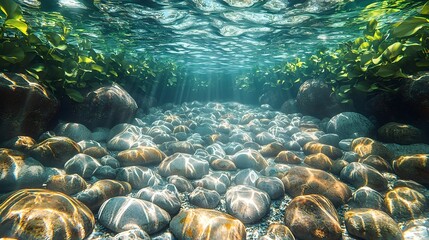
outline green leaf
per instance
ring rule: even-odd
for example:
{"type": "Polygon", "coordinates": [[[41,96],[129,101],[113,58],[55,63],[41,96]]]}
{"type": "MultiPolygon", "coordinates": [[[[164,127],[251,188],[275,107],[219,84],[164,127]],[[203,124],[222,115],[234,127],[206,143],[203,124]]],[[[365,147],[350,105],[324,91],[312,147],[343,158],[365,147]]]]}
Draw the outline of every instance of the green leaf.
{"type": "Polygon", "coordinates": [[[421,28],[429,26],[429,22],[427,18],[423,17],[411,17],[401,22],[394,28],[393,27],[392,35],[399,38],[408,37],[413,35],[421,29],[421,28]]]}
{"type": "Polygon", "coordinates": [[[23,18],[22,11],[20,7],[15,1],[11,0],[0,0],[0,10],[6,15],[7,19],[23,20],[23,18]]]}
{"type": "Polygon", "coordinates": [[[84,101],[85,98],[84,97],[80,92],[74,89],[66,88],[65,90],[67,95],[73,100],[80,103],[84,101]]]}
{"type": "Polygon", "coordinates": [[[390,45],[390,46],[386,48],[382,55],[388,59],[391,60],[395,58],[401,53],[402,53],[402,43],[398,42],[396,42],[390,45]]]}
{"type": "Polygon", "coordinates": [[[429,1],[425,3],[420,12],[420,14],[425,15],[429,15],[429,1]]]}
{"type": "Polygon", "coordinates": [[[24,35],[28,35],[27,29],[28,31],[28,25],[24,22],[20,20],[16,19],[9,19],[4,22],[5,26],[9,28],[15,28],[22,32],[24,35]]]}
{"type": "Polygon", "coordinates": [[[81,63],[94,63],[94,60],[91,58],[84,56],[79,56],[78,59],[79,59],[78,62],[81,63]]]}
{"type": "Polygon", "coordinates": [[[7,41],[0,45],[0,58],[1,58],[10,63],[15,64],[20,62],[24,60],[25,56],[25,53],[22,48],[21,48],[17,46],[13,43],[9,41],[7,41]]]}

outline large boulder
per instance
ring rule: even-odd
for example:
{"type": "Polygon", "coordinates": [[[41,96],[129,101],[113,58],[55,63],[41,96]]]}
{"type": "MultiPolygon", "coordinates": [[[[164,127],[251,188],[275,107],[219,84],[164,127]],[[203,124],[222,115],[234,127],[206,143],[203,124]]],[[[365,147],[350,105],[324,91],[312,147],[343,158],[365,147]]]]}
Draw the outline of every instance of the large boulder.
{"type": "Polygon", "coordinates": [[[330,119],[327,125],[327,133],[333,133],[338,134],[340,138],[345,139],[345,138],[366,137],[373,135],[375,128],[374,124],[366,117],[360,113],[352,112],[343,112],[336,115],[330,119]]]}
{"type": "Polygon", "coordinates": [[[414,77],[416,78],[410,80],[405,84],[401,90],[403,100],[409,109],[413,111],[412,117],[416,119],[418,118],[422,119],[427,122],[429,121],[429,73],[420,76],[414,77]]]}
{"type": "Polygon", "coordinates": [[[84,239],[93,231],[95,224],[95,219],[93,213],[82,203],[62,193],[43,189],[24,189],[11,193],[0,205],[0,237],[12,239],[54,239],[75,240],[84,239]]]}
{"type": "Polygon", "coordinates": [[[0,94],[1,98],[0,105],[0,142],[19,135],[27,135],[33,137],[38,137],[42,132],[46,131],[49,123],[53,118],[57,112],[59,104],[58,100],[46,89],[41,85],[32,77],[24,74],[6,73],[0,73],[0,94]]]}
{"type": "Polygon", "coordinates": [[[74,104],[69,113],[68,112],[70,120],[81,123],[90,128],[103,127],[111,128],[119,123],[128,122],[134,117],[138,107],[135,101],[123,88],[116,84],[110,86],[102,87],[88,93],[85,97],[84,102],[78,104],[74,104]]]}
{"type": "Polygon", "coordinates": [[[308,115],[314,116],[320,118],[331,116],[343,111],[342,107],[335,98],[331,91],[331,88],[327,84],[322,81],[316,80],[306,80],[300,87],[296,99],[298,108],[303,114],[308,115]]]}

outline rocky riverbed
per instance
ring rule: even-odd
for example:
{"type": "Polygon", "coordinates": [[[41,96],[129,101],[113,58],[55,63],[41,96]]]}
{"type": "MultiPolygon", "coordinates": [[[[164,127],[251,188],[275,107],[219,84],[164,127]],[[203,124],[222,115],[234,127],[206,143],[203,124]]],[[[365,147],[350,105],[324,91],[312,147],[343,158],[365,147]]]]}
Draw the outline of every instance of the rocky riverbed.
{"type": "Polygon", "coordinates": [[[428,189],[429,181],[429,145],[422,143],[424,134],[413,126],[397,123],[386,124],[377,130],[368,118],[358,113],[344,112],[331,118],[321,119],[296,113],[286,114],[272,110],[267,104],[257,107],[230,102],[224,103],[208,103],[192,102],[179,105],[168,104],[151,110],[149,114],[137,113],[137,117],[129,124],[120,124],[110,128],[96,128],[92,131],[79,123],[62,123],[36,140],[25,136],[20,136],[3,143],[0,152],[0,237],[26,239],[161,239],[429,239],[428,189]]]}

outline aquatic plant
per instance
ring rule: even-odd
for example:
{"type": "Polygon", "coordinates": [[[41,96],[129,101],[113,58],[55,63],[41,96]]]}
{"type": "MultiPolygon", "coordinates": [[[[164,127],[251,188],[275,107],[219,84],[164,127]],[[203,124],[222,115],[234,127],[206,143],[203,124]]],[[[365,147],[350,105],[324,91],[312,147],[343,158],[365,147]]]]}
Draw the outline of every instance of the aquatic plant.
{"type": "Polygon", "coordinates": [[[3,71],[26,73],[31,75],[43,85],[59,95],[65,94],[75,101],[80,102],[84,99],[82,93],[89,89],[104,85],[110,82],[115,82],[127,88],[138,89],[144,94],[149,94],[152,85],[160,81],[166,85],[174,85],[180,75],[180,67],[172,61],[160,61],[147,54],[142,54],[138,59],[122,52],[107,54],[95,50],[87,39],[81,39],[77,44],[68,42],[68,37],[71,31],[66,22],[59,19],[55,22],[55,26],[41,31],[34,31],[25,20],[20,6],[12,0],[0,0],[0,22],[0,66],[3,71]]]}
{"type": "Polygon", "coordinates": [[[370,93],[379,91],[396,92],[402,84],[404,79],[410,78],[412,74],[429,69],[429,1],[422,8],[417,16],[411,16],[388,27],[386,32],[379,28],[377,20],[373,19],[368,22],[362,36],[352,41],[345,42],[335,49],[320,49],[308,58],[303,60],[299,59],[269,68],[257,68],[250,73],[240,76],[237,80],[243,89],[250,89],[252,85],[263,82],[274,87],[279,86],[288,89],[300,84],[304,81],[313,78],[322,79],[332,87],[332,91],[344,102],[351,102],[350,94],[355,91],[370,93]],[[259,74],[261,72],[266,74],[259,74]]]}

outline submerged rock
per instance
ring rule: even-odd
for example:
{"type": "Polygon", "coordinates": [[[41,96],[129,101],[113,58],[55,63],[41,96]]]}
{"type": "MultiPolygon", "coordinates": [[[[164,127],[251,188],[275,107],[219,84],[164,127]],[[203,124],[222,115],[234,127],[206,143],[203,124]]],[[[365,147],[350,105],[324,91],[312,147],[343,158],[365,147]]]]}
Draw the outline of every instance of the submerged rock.
{"type": "Polygon", "coordinates": [[[176,187],[172,184],[169,184],[165,186],[159,186],[147,187],[140,190],[135,196],[137,198],[151,202],[162,208],[164,210],[168,212],[172,216],[176,215],[180,210],[181,204],[176,187]]]}
{"type": "Polygon", "coordinates": [[[422,193],[407,187],[398,187],[386,193],[385,200],[384,200],[388,211],[393,218],[400,220],[407,219],[405,220],[415,219],[421,215],[427,208],[427,201],[425,197],[422,193]]]}
{"type": "Polygon", "coordinates": [[[348,186],[342,182],[338,180],[332,175],[324,171],[320,170],[297,166],[292,168],[282,177],[282,181],[285,187],[286,193],[294,197],[307,194],[318,194],[323,196],[327,198],[337,207],[347,202],[350,197],[351,197],[352,193],[348,186]]]}
{"type": "Polygon", "coordinates": [[[44,87],[35,79],[29,75],[12,73],[0,73],[0,95],[2,100],[0,102],[0,141],[4,141],[19,135],[25,135],[33,137],[38,137],[42,132],[46,131],[49,123],[53,118],[58,110],[59,104],[58,100],[44,87]]]}
{"type": "Polygon", "coordinates": [[[159,167],[159,174],[164,177],[167,177],[173,175],[179,175],[185,177],[189,179],[200,179],[209,172],[209,164],[207,161],[201,160],[191,155],[183,153],[176,153],[164,159],[161,163],[159,167]]]}
{"type": "Polygon", "coordinates": [[[79,175],[78,174],[74,174],[72,175],[54,175],[49,178],[46,183],[46,188],[50,190],[62,192],[68,195],[73,195],[81,191],[85,190],[88,186],[87,182],[79,175]]]}
{"type": "Polygon", "coordinates": [[[131,185],[127,182],[112,180],[100,180],[95,182],[91,187],[81,192],[76,195],[76,199],[83,203],[89,208],[94,211],[98,210],[101,205],[107,200],[113,197],[128,195],[131,191],[131,185]]]}
{"type": "Polygon", "coordinates": [[[190,209],[182,211],[171,220],[170,225],[170,230],[178,240],[206,239],[219,239],[242,240],[246,239],[246,232],[244,224],[242,222],[228,214],[218,211],[198,208],[196,209],[190,209]]]}
{"type": "Polygon", "coordinates": [[[403,240],[402,233],[396,222],[386,213],[378,210],[365,208],[359,208],[345,212],[345,223],[348,233],[354,236],[367,240],[383,240],[387,239],[392,240],[403,240]]]}
{"type": "Polygon", "coordinates": [[[393,161],[393,166],[395,173],[402,178],[409,179],[413,180],[419,183],[429,185],[429,154],[415,154],[417,155],[402,156],[393,161]]]}
{"type": "Polygon", "coordinates": [[[76,123],[59,123],[54,130],[57,136],[62,136],[67,137],[77,142],[84,140],[89,140],[91,137],[91,132],[87,127],[82,124],[76,123]]]}
{"type": "Polygon", "coordinates": [[[88,93],[85,97],[84,102],[73,105],[73,110],[74,116],[68,116],[76,122],[79,122],[91,128],[100,127],[105,127],[109,128],[115,126],[116,124],[130,121],[134,116],[138,107],[134,99],[121,87],[117,84],[113,84],[112,86],[102,87],[88,93]]]}
{"type": "Polygon", "coordinates": [[[218,206],[220,202],[221,198],[220,194],[217,192],[213,190],[206,189],[201,187],[196,187],[192,193],[190,193],[189,198],[190,203],[198,207],[212,209],[218,206]]]}
{"type": "Polygon", "coordinates": [[[63,168],[65,163],[71,158],[77,154],[81,152],[81,147],[74,141],[69,138],[65,137],[53,137],[47,139],[40,143],[33,146],[30,151],[30,155],[31,155],[42,163],[45,167],[54,167],[63,168]]]}
{"type": "Polygon", "coordinates": [[[101,224],[112,231],[119,233],[125,231],[135,229],[139,229],[143,230],[149,234],[152,234],[158,232],[166,227],[171,219],[169,214],[164,210],[152,203],[144,200],[128,197],[114,197],[104,202],[98,213],[98,219],[101,224]]]}
{"type": "Polygon", "coordinates": [[[6,237],[20,239],[63,239],[67,240],[84,239],[93,231],[95,224],[94,214],[82,203],[62,193],[48,190],[38,189],[26,189],[13,192],[0,206],[0,229],[1,237],[6,237]]]}
{"type": "Polygon", "coordinates": [[[384,125],[378,129],[378,135],[380,139],[385,142],[401,144],[413,144],[420,143],[423,139],[424,134],[421,130],[411,125],[393,122],[389,122],[384,125]]]}
{"type": "Polygon", "coordinates": [[[17,190],[23,188],[41,188],[43,184],[48,177],[45,169],[41,163],[32,158],[28,158],[22,153],[18,151],[2,148],[0,148],[0,192],[7,192],[17,190]]]}
{"type": "Polygon", "coordinates": [[[368,118],[363,115],[359,113],[353,112],[343,112],[331,118],[327,125],[327,133],[335,133],[339,135],[341,139],[350,138],[363,137],[367,137],[372,136],[375,130],[375,126],[368,118]]]}
{"type": "Polygon", "coordinates": [[[284,218],[285,225],[289,227],[295,237],[303,240],[326,239],[331,239],[333,240],[342,238],[342,233],[341,228],[336,210],[332,203],[328,199],[323,196],[315,194],[306,195],[295,197],[286,208],[284,218]]]}
{"type": "Polygon", "coordinates": [[[244,223],[255,223],[257,222],[266,215],[267,215],[270,209],[270,205],[271,203],[269,195],[265,192],[253,187],[242,185],[238,185],[233,187],[229,188],[225,195],[226,201],[226,209],[228,213],[240,219],[244,223]]]}

